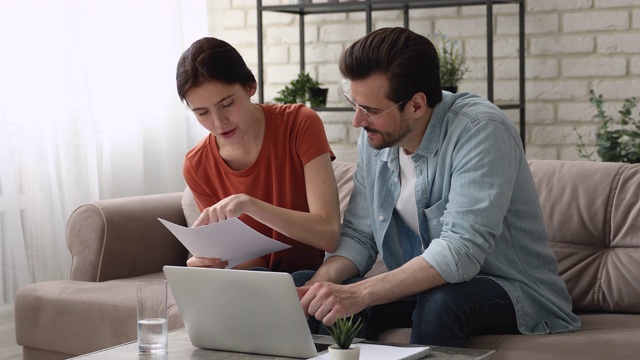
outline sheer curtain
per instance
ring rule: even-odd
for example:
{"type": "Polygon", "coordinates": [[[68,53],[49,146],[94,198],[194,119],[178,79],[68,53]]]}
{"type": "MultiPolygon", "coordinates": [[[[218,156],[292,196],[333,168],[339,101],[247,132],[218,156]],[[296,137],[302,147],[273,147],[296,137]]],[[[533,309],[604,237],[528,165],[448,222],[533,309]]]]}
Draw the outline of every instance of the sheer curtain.
{"type": "Polygon", "coordinates": [[[206,35],[206,2],[202,0],[121,0],[99,1],[67,0],[2,0],[0,7],[0,270],[0,303],[12,303],[17,288],[33,282],[68,278],[71,261],[64,238],[66,223],[71,212],[80,204],[98,199],[176,191],[185,188],[181,173],[182,159],[190,145],[191,122],[177,97],[175,86],[175,67],[180,53],[195,39],[206,35]]]}

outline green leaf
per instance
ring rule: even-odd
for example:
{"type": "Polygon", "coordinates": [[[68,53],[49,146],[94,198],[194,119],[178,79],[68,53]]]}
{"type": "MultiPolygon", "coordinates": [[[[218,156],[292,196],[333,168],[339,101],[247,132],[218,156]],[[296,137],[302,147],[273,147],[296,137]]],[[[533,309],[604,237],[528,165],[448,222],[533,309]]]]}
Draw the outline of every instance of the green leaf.
{"type": "Polygon", "coordinates": [[[336,343],[341,349],[348,349],[359,332],[363,326],[362,322],[360,317],[354,325],[353,320],[353,316],[352,316],[348,318],[338,318],[334,324],[329,327],[325,327],[336,343]]]}
{"type": "Polygon", "coordinates": [[[443,33],[438,31],[435,36],[434,42],[438,55],[440,66],[440,78],[442,86],[457,86],[464,76],[469,70],[466,64],[466,59],[458,47],[458,42],[449,38],[443,33]]]}
{"type": "Polygon", "coordinates": [[[279,96],[275,97],[274,100],[277,103],[286,104],[305,103],[311,100],[308,94],[308,89],[314,87],[319,87],[321,84],[310,76],[307,72],[302,72],[298,74],[297,78],[293,80],[283,89],[278,92],[279,96]]]}
{"type": "MultiPolygon", "coordinates": [[[[605,100],[601,94],[597,94],[591,88],[589,99],[591,106],[595,108],[596,112],[593,117],[602,121],[596,133],[595,143],[597,148],[596,152],[602,161],[636,163],[640,162],[640,118],[633,119],[633,111],[637,105],[637,97],[626,98],[619,112],[619,118],[615,119],[607,114],[604,108],[605,100]]],[[[576,147],[581,158],[586,158],[590,160],[593,153],[587,153],[584,140],[575,127],[574,130],[578,135],[578,144],[576,147]]]]}

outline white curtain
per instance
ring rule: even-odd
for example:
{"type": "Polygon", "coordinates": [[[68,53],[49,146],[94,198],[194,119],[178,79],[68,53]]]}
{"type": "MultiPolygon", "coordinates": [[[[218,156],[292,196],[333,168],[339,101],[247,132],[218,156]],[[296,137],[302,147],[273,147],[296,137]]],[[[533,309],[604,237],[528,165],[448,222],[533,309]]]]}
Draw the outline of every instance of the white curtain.
{"type": "Polygon", "coordinates": [[[0,263],[0,303],[12,303],[18,288],[33,282],[68,278],[71,260],[65,241],[65,226],[71,212],[80,204],[106,198],[178,191],[184,188],[181,167],[183,156],[191,145],[192,124],[177,96],[175,88],[175,68],[179,55],[195,39],[206,35],[206,2],[202,0],[0,0],[0,263]]]}

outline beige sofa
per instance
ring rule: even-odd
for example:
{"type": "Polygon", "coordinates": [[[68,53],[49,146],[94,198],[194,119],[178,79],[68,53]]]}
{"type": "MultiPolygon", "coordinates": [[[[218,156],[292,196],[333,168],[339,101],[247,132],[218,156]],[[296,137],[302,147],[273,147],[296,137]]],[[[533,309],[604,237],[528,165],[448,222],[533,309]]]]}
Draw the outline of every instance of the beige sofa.
{"type": "MultiPolygon", "coordinates": [[[[583,321],[582,331],[568,334],[540,335],[495,335],[469,338],[467,347],[497,349],[494,359],[640,359],[640,165],[532,160],[530,164],[540,193],[550,244],[558,258],[560,275],[566,283],[574,301],[574,309],[583,321]]],[[[17,343],[23,346],[24,359],[62,359],[134,340],[136,336],[135,279],[162,277],[161,269],[164,264],[183,265],[188,253],[173,236],[157,221],[158,216],[186,226],[198,215],[188,192],[179,193],[105,200],[81,206],[71,215],[67,229],[67,243],[73,258],[70,280],[42,282],[23,287],[17,294],[15,307],[17,343]]],[[[354,164],[336,161],[334,167],[339,184],[342,211],[346,205],[351,189],[354,164]]],[[[407,342],[410,329],[393,329],[383,334],[380,341],[407,342]]],[[[183,325],[172,297],[170,295],[169,328],[174,329],[183,325]]]]}

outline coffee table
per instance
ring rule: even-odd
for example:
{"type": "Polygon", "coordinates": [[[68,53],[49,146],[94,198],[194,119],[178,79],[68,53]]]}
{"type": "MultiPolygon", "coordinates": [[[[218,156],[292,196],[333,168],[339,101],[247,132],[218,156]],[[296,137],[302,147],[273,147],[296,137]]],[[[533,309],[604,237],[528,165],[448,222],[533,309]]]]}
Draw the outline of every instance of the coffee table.
{"type": "MultiPolygon", "coordinates": [[[[127,360],[139,359],[140,360],[154,360],[158,359],[167,360],[273,360],[292,360],[292,358],[228,352],[212,350],[205,350],[194,347],[191,343],[186,329],[182,328],[169,332],[168,345],[169,350],[167,354],[161,355],[155,355],[139,354],[137,341],[128,343],[72,358],[72,359],[89,360],[110,360],[114,359],[127,360]]],[[[489,350],[457,348],[432,346],[430,354],[423,359],[471,360],[491,360],[495,351],[489,350]]]]}

